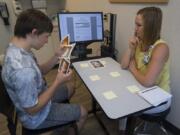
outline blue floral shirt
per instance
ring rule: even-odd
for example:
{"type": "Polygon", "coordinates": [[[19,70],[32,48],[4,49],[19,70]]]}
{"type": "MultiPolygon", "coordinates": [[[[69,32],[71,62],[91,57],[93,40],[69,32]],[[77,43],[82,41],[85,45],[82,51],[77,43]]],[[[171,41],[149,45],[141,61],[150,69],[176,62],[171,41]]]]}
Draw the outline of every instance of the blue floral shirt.
{"type": "Polygon", "coordinates": [[[27,108],[35,106],[38,102],[38,97],[40,93],[41,93],[48,88],[47,87],[37,63],[34,56],[32,52],[28,52],[21,48],[19,48],[11,44],[10,44],[8,48],[7,49],[2,71],[2,78],[4,82],[7,89],[7,91],[17,110],[18,116],[23,125],[28,128],[33,129],[39,126],[46,118],[49,112],[51,104],[51,101],[40,111],[34,115],[31,115],[26,112],[25,112],[24,108],[27,108]]]}

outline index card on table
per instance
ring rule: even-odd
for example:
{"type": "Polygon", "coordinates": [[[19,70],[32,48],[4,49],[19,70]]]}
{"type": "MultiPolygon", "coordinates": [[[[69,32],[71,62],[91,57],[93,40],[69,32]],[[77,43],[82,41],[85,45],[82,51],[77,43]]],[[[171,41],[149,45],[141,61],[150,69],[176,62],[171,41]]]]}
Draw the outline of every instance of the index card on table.
{"type": "Polygon", "coordinates": [[[110,75],[113,77],[119,77],[120,75],[120,73],[118,72],[110,72],[110,75]]]}
{"type": "Polygon", "coordinates": [[[89,77],[91,78],[90,79],[93,81],[101,80],[99,79],[101,78],[97,75],[93,75],[89,77]]]}
{"type": "Polygon", "coordinates": [[[107,100],[111,100],[118,97],[117,96],[113,91],[106,91],[108,92],[104,92],[103,95],[107,100]]]}
{"type": "Polygon", "coordinates": [[[140,91],[140,89],[135,85],[130,85],[132,86],[127,86],[127,89],[132,93],[136,93],[140,91]]]}

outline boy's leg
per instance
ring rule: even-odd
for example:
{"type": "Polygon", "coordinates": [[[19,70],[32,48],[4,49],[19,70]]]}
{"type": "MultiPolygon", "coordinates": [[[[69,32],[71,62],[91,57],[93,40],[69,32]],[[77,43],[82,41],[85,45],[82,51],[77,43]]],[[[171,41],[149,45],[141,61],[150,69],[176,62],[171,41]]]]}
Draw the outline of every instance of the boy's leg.
{"type": "Polygon", "coordinates": [[[61,85],[56,92],[53,97],[52,101],[55,102],[59,103],[70,99],[74,94],[75,93],[74,84],[71,82],[67,82],[69,83],[63,84],[61,85]]]}
{"type": "Polygon", "coordinates": [[[50,127],[66,124],[73,121],[79,121],[81,118],[81,109],[80,105],[74,104],[66,104],[56,103],[52,103],[52,105],[49,113],[47,117],[44,122],[37,127],[37,129],[45,128],[50,127]]]}
{"type": "Polygon", "coordinates": [[[39,126],[36,128],[39,129],[44,128],[51,127],[59,125],[62,125],[68,123],[72,121],[76,121],[77,123],[78,129],[79,131],[82,127],[87,117],[87,112],[85,108],[83,106],[75,104],[66,104],[56,103],[52,103],[51,109],[49,113],[49,114],[44,122],[39,126]]]}
{"type": "Polygon", "coordinates": [[[66,83],[67,88],[68,92],[68,99],[71,99],[72,95],[73,96],[75,92],[75,85],[73,81],[68,81],[70,82],[66,83]]]}
{"type": "Polygon", "coordinates": [[[69,100],[69,91],[66,85],[64,84],[60,85],[60,87],[58,89],[58,91],[57,89],[52,99],[52,102],[60,103],[66,101],[68,98],[69,100]]]}
{"type": "Polygon", "coordinates": [[[81,105],[80,107],[81,113],[80,118],[77,122],[77,125],[79,130],[82,129],[83,124],[84,126],[85,121],[87,118],[88,113],[86,109],[81,105]]]}
{"type": "Polygon", "coordinates": [[[44,126],[48,126],[49,127],[53,126],[67,123],[71,121],[77,121],[77,125],[79,130],[81,129],[83,124],[85,121],[87,117],[87,111],[82,105],[68,104],[62,104],[61,102],[66,100],[70,98],[72,95],[74,91],[73,91],[74,89],[73,88],[74,86],[70,84],[68,87],[65,85],[61,85],[59,89],[60,90],[57,90],[52,100],[52,106],[49,114],[48,117],[44,123],[45,124],[40,125],[39,129],[40,128],[44,126]],[[65,121],[60,119],[59,120],[57,119],[56,118],[56,115],[58,115],[58,116],[66,119],[65,121]],[[74,112],[75,116],[73,117],[71,116],[73,116],[72,112],[74,112]],[[66,115],[64,116],[63,112],[65,112],[66,115]],[[47,120],[51,120],[52,119],[52,121],[50,122],[47,120]],[[60,111],[58,114],[58,110],[60,111]],[[55,119],[53,119],[54,117],[55,117],[55,119]],[[57,109],[57,113],[56,112],[57,109]],[[56,109],[53,109],[54,108],[56,109]]]}
{"type": "MultiPolygon", "coordinates": [[[[78,129],[80,130],[82,127],[86,119],[87,119],[87,115],[88,115],[87,111],[81,104],[80,108],[81,112],[80,118],[77,122],[78,129]]],[[[68,99],[69,99],[74,95],[75,91],[75,86],[73,82],[74,81],[71,81],[67,83],[68,93],[68,99]]]]}

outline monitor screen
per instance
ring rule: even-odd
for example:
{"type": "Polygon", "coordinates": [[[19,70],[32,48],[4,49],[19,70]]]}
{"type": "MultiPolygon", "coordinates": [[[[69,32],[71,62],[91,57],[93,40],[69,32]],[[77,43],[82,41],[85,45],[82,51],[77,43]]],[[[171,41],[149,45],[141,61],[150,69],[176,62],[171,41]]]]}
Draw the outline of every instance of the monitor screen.
{"type": "Polygon", "coordinates": [[[70,38],[70,42],[72,43],[76,42],[77,43],[90,42],[99,41],[103,41],[104,37],[103,31],[103,16],[102,12],[61,12],[59,13],[58,14],[58,19],[59,31],[60,39],[61,39],[69,34],[70,38]]]}

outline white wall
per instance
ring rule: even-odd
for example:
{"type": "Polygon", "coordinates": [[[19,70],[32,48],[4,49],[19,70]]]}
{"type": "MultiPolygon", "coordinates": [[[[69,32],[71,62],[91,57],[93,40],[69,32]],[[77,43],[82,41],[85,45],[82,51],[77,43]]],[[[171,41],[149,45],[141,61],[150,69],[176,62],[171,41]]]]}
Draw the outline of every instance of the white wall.
{"type": "MultiPolygon", "coordinates": [[[[59,11],[64,9],[66,1],[64,0],[59,1],[61,0],[46,0],[47,4],[47,12],[49,16],[50,16],[57,13],[59,11]]],[[[32,8],[31,0],[19,0],[23,6],[23,10],[24,9],[32,8]]]]}
{"type": "Polygon", "coordinates": [[[11,11],[13,11],[12,6],[10,0],[6,0],[6,1],[4,0],[0,0],[0,2],[4,2],[5,1],[7,4],[7,6],[9,10],[10,17],[9,19],[10,25],[4,25],[4,23],[1,17],[0,20],[0,54],[4,53],[5,49],[6,48],[13,33],[13,29],[14,25],[13,25],[15,21],[15,16],[13,12],[11,11]]]}
{"type": "Polygon", "coordinates": [[[180,76],[179,72],[180,66],[179,58],[180,44],[180,14],[179,16],[177,12],[180,10],[180,1],[178,0],[169,0],[169,4],[119,4],[121,3],[116,4],[112,4],[107,0],[66,0],[66,9],[72,11],[102,11],[106,13],[109,12],[116,13],[117,15],[117,19],[116,40],[116,48],[119,52],[118,57],[118,59],[120,59],[122,54],[127,47],[128,42],[128,38],[133,34],[134,24],[134,18],[137,11],[138,10],[146,6],[156,6],[160,7],[163,11],[164,15],[163,22],[162,35],[164,39],[168,42],[170,48],[171,60],[171,86],[173,95],[173,99],[171,112],[168,117],[168,121],[177,127],[180,128],[180,120],[179,116],[180,112],[180,108],[179,104],[180,100],[180,82],[179,84],[180,76]]]}

